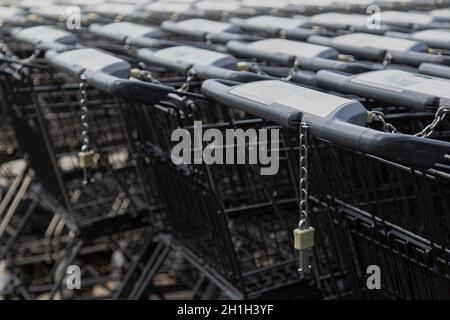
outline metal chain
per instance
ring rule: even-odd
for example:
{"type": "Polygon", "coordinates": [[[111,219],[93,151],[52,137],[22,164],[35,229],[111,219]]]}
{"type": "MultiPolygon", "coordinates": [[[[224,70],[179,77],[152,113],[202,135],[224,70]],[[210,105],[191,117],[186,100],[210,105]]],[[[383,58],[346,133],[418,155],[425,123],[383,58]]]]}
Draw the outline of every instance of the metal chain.
{"type": "Polygon", "coordinates": [[[293,63],[293,65],[289,71],[288,75],[281,79],[288,81],[292,80],[292,79],[298,71],[300,69],[301,65],[301,61],[297,58],[296,58],[293,63]]]}
{"type": "Polygon", "coordinates": [[[155,83],[156,84],[160,84],[161,82],[155,78],[151,71],[145,70],[141,70],[142,81],[143,80],[147,82],[155,83]]]}
{"type": "MultiPolygon", "coordinates": [[[[300,232],[310,230],[309,217],[309,201],[308,164],[309,135],[310,125],[302,121],[300,125],[300,133],[299,142],[300,146],[299,173],[299,217],[298,228],[300,232]]],[[[298,272],[302,274],[310,272],[310,247],[300,247],[299,254],[299,265],[298,272]]]]}
{"type": "Polygon", "coordinates": [[[82,139],[83,143],[81,149],[82,152],[86,152],[90,150],[89,130],[88,115],[87,95],[86,88],[87,82],[86,84],[86,79],[85,75],[81,75],[80,78],[80,93],[81,97],[80,99],[81,117],[82,135],[82,139]]]}
{"type": "Polygon", "coordinates": [[[261,69],[257,63],[250,63],[249,68],[250,71],[255,73],[259,75],[262,75],[267,76],[267,73],[266,73],[261,69]]]}
{"type": "Polygon", "coordinates": [[[38,47],[36,46],[33,51],[31,55],[30,56],[26,58],[21,60],[23,62],[27,63],[32,62],[41,54],[42,50],[38,47]]]}
{"type": "Polygon", "coordinates": [[[299,193],[299,220],[298,227],[301,229],[305,229],[309,227],[308,216],[309,207],[308,206],[308,154],[309,142],[308,137],[309,133],[310,125],[304,122],[300,123],[300,130],[299,143],[300,147],[299,170],[299,193]]]}
{"type": "Polygon", "coordinates": [[[195,80],[196,76],[196,72],[194,68],[192,68],[188,71],[186,80],[183,84],[178,90],[178,91],[183,92],[188,91],[190,87],[193,80],[195,80]]]}
{"type": "Polygon", "coordinates": [[[377,121],[381,122],[384,131],[392,133],[401,133],[391,124],[386,122],[384,118],[384,113],[377,111],[371,111],[370,114],[372,117],[372,118],[369,122],[373,121],[377,121]]]}
{"type": "Polygon", "coordinates": [[[435,117],[431,124],[427,126],[420,132],[415,135],[415,136],[422,137],[428,137],[432,134],[433,134],[436,128],[446,117],[450,112],[450,106],[442,106],[440,107],[439,107],[435,115],[435,117]]]}
{"type": "Polygon", "coordinates": [[[392,54],[388,51],[387,51],[383,59],[383,66],[385,66],[385,67],[391,64],[393,58],[392,54]]]}
{"type": "MultiPolygon", "coordinates": [[[[436,112],[434,119],[431,124],[427,126],[421,131],[414,136],[421,137],[428,137],[432,135],[437,127],[446,117],[450,112],[450,106],[440,106],[436,112]]],[[[391,124],[386,122],[384,118],[384,113],[377,111],[371,111],[370,114],[372,118],[367,122],[376,121],[381,122],[384,131],[392,133],[401,133],[391,124]]]]}

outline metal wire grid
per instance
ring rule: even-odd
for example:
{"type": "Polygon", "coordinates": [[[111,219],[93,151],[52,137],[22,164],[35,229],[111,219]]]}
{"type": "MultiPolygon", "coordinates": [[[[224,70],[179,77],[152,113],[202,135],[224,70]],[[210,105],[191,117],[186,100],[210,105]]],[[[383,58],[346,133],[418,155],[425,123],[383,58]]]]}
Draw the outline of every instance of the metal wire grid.
{"type": "MultiPolygon", "coordinates": [[[[78,83],[64,74],[47,70],[32,70],[34,71],[17,89],[17,104],[24,116],[35,121],[42,121],[40,127],[44,135],[48,137],[47,152],[53,153],[58,165],[58,170],[64,177],[64,187],[60,192],[67,193],[70,203],[65,203],[79,227],[85,227],[94,224],[100,220],[110,218],[119,214],[131,214],[137,210],[137,202],[145,203],[144,199],[147,195],[142,192],[141,186],[142,182],[136,171],[136,164],[129,149],[129,138],[125,128],[118,103],[114,98],[95,89],[88,88],[89,121],[92,143],[99,156],[97,167],[93,169],[95,181],[84,189],[82,186],[80,172],[76,155],[79,151],[82,143],[79,105],[80,95],[78,83]],[[120,175],[120,171],[127,172],[120,175]]],[[[155,197],[151,197],[149,204],[157,206],[155,197]]],[[[50,174],[59,174],[51,172],[52,168],[48,168],[50,174]]]]}

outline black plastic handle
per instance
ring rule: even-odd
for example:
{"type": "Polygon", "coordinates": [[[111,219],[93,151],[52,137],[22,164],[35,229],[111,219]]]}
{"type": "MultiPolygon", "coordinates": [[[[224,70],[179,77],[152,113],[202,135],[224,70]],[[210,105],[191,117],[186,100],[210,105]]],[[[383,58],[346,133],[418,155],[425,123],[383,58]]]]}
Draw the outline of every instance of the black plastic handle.
{"type": "MultiPolygon", "coordinates": [[[[341,105],[330,114],[323,116],[312,114],[301,106],[290,106],[274,101],[266,103],[258,102],[258,99],[248,99],[230,93],[234,88],[230,84],[216,80],[206,80],[202,86],[202,92],[208,97],[217,102],[289,127],[298,127],[301,120],[311,123],[311,135],[340,146],[375,156],[411,167],[424,169],[432,167],[444,157],[450,150],[450,143],[403,134],[396,134],[381,132],[365,127],[367,113],[365,109],[359,102],[353,100],[341,99],[341,105]]],[[[309,100],[311,94],[317,94],[317,91],[310,90],[304,93],[309,100]]],[[[318,106],[328,102],[317,101],[318,106]]]]}
{"type": "Polygon", "coordinates": [[[412,51],[408,51],[401,53],[396,53],[392,52],[393,62],[408,64],[414,66],[419,66],[423,63],[433,63],[437,64],[450,65],[450,56],[420,52],[412,51]]]}
{"type": "Polygon", "coordinates": [[[335,43],[332,38],[317,35],[313,35],[308,38],[308,42],[316,44],[328,46],[332,47],[336,49],[340,52],[345,54],[349,54],[353,56],[358,59],[366,60],[370,60],[381,61],[383,60],[385,56],[387,51],[382,49],[370,48],[361,48],[357,47],[340,45],[335,43]]]}
{"type": "Polygon", "coordinates": [[[403,93],[395,91],[390,91],[386,89],[376,88],[370,87],[363,84],[352,82],[353,75],[325,70],[320,70],[316,76],[316,82],[319,87],[326,89],[348,94],[357,95],[363,97],[396,105],[400,105],[413,110],[425,111],[432,107],[437,107],[439,104],[439,98],[431,95],[414,93],[412,92],[403,93]]]}
{"type": "Polygon", "coordinates": [[[100,90],[111,93],[121,98],[153,105],[166,97],[170,93],[174,91],[174,88],[158,84],[149,83],[136,80],[122,79],[100,72],[96,72],[87,70],[84,73],[88,84],[100,90]]]}
{"type": "Polygon", "coordinates": [[[229,52],[239,57],[251,59],[255,58],[272,62],[276,63],[283,66],[288,66],[293,64],[295,57],[290,55],[282,54],[267,53],[262,51],[250,48],[248,46],[246,43],[235,41],[229,41],[226,46],[229,52]]]}
{"type": "Polygon", "coordinates": [[[450,67],[446,66],[428,63],[422,63],[419,67],[419,72],[421,73],[439,77],[444,78],[450,79],[450,67]]]}
{"type": "Polygon", "coordinates": [[[133,38],[127,40],[126,42],[131,45],[138,47],[144,48],[148,48],[161,49],[179,45],[179,44],[173,41],[161,39],[155,39],[143,36],[139,37],[133,38]]]}
{"type": "Polygon", "coordinates": [[[269,76],[257,74],[252,72],[231,70],[213,66],[201,66],[195,65],[194,68],[197,77],[204,80],[211,79],[220,79],[243,83],[247,82],[263,80],[274,79],[274,78],[269,76]]]}
{"type": "Polygon", "coordinates": [[[161,28],[165,31],[176,34],[188,36],[198,38],[203,38],[205,37],[207,33],[202,31],[198,31],[185,29],[179,27],[177,23],[178,22],[170,21],[165,21],[161,24],[161,28]]]}
{"type": "Polygon", "coordinates": [[[280,28],[272,27],[263,27],[258,25],[254,25],[246,23],[244,19],[234,17],[229,20],[229,23],[239,27],[243,30],[251,32],[261,33],[272,36],[277,36],[279,33],[281,29],[280,28]]]}
{"type": "Polygon", "coordinates": [[[182,73],[182,74],[186,74],[193,65],[192,63],[180,62],[181,61],[174,62],[173,60],[169,60],[156,55],[154,53],[152,50],[144,48],[137,50],[136,54],[138,58],[142,59],[144,62],[163,67],[167,69],[182,73]]]}

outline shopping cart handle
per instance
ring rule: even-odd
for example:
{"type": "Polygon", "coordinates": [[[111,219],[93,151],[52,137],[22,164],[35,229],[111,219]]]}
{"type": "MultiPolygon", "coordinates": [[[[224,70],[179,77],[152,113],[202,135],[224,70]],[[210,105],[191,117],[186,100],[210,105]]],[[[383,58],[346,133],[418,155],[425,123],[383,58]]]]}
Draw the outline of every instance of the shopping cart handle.
{"type": "Polygon", "coordinates": [[[197,77],[204,80],[217,78],[218,79],[231,80],[229,81],[240,82],[245,83],[246,82],[271,79],[272,77],[266,75],[262,75],[251,72],[245,71],[239,71],[222,68],[214,66],[206,66],[194,65],[194,69],[197,77]]]}
{"type": "Polygon", "coordinates": [[[302,66],[306,69],[315,71],[324,70],[322,69],[335,70],[355,74],[364,72],[378,70],[382,69],[382,65],[378,64],[378,65],[368,63],[339,61],[337,60],[316,57],[302,61],[302,66]]]}
{"type": "Polygon", "coordinates": [[[108,30],[105,30],[103,25],[96,23],[92,23],[88,28],[90,32],[101,37],[103,37],[109,39],[113,39],[121,42],[125,41],[126,37],[125,35],[118,33],[113,33],[108,30]]]}
{"type": "Polygon", "coordinates": [[[82,49],[71,50],[61,53],[54,51],[46,51],[45,58],[48,63],[58,69],[62,70],[75,77],[77,77],[87,69],[94,71],[103,73],[122,78],[128,78],[131,67],[128,62],[124,60],[96,49],[88,48],[80,48],[82,49]]]}
{"type": "Polygon", "coordinates": [[[352,80],[359,77],[348,73],[325,70],[322,70],[316,73],[316,84],[322,88],[343,93],[357,95],[395,105],[400,105],[410,109],[424,111],[432,107],[437,107],[440,99],[430,94],[425,94],[410,92],[401,93],[396,90],[392,90],[374,87],[367,85],[358,83],[352,80]]]}
{"type": "Polygon", "coordinates": [[[310,43],[332,47],[336,49],[341,53],[350,54],[356,58],[364,60],[369,60],[382,61],[386,54],[386,50],[373,48],[362,48],[354,46],[350,46],[340,45],[333,42],[333,38],[326,37],[318,35],[312,35],[306,40],[310,43]]]}
{"type": "Polygon", "coordinates": [[[415,66],[419,66],[423,63],[432,63],[446,65],[450,65],[450,56],[448,56],[437,54],[432,54],[423,52],[409,51],[405,51],[407,52],[398,53],[398,59],[396,53],[392,53],[393,57],[393,62],[399,62],[397,63],[407,64],[415,66]]]}
{"type": "Polygon", "coordinates": [[[262,38],[255,36],[242,34],[227,32],[219,32],[221,33],[207,34],[208,40],[210,40],[214,43],[226,44],[230,41],[242,41],[247,42],[260,40],[262,38]]]}
{"type": "Polygon", "coordinates": [[[450,67],[436,64],[428,63],[422,63],[419,67],[419,72],[424,74],[445,78],[450,79],[450,67]]]}
{"type": "Polygon", "coordinates": [[[311,36],[315,35],[318,31],[312,30],[313,29],[301,28],[295,28],[297,29],[285,30],[284,32],[286,36],[287,39],[297,40],[304,41],[308,39],[311,36]]]}
{"type": "Polygon", "coordinates": [[[277,53],[270,53],[257,50],[248,47],[246,43],[241,42],[237,41],[229,41],[226,46],[229,52],[237,56],[250,59],[257,58],[263,60],[271,61],[280,65],[287,66],[292,65],[296,57],[290,55],[277,53]]]}
{"type": "Polygon", "coordinates": [[[138,47],[147,48],[161,49],[179,45],[179,44],[173,41],[161,39],[155,39],[143,36],[141,37],[127,39],[127,43],[134,46],[138,47]]]}
{"type": "Polygon", "coordinates": [[[193,64],[191,63],[176,60],[170,60],[163,57],[157,55],[150,49],[145,48],[137,50],[136,54],[138,58],[142,59],[144,62],[164,67],[164,68],[185,74],[191,68],[193,64]]]}
{"type": "Polygon", "coordinates": [[[394,31],[387,31],[384,35],[388,37],[396,38],[409,39],[411,38],[411,34],[409,33],[400,32],[394,31]]]}
{"type": "Polygon", "coordinates": [[[255,82],[247,84],[235,85],[217,80],[206,80],[202,86],[202,92],[208,97],[217,102],[289,127],[298,128],[301,120],[311,124],[311,132],[313,136],[345,148],[375,156],[411,167],[424,169],[432,167],[450,152],[450,143],[403,134],[388,133],[375,130],[366,127],[367,117],[367,110],[359,101],[346,99],[298,86],[285,82],[272,80],[255,82]]]}
{"type": "Polygon", "coordinates": [[[274,36],[278,35],[280,31],[280,28],[272,27],[262,27],[258,25],[250,25],[245,22],[245,19],[237,18],[236,17],[229,19],[229,21],[228,22],[234,25],[239,27],[244,30],[247,30],[252,32],[256,32],[263,33],[267,35],[274,36]]]}
{"type": "Polygon", "coordinates": [[[188,30],[184,28],[178,27],[177,22],[171,21],[164,21],[161,25],[161,29],[170,33],[178,34],[192,37],[197,38],[203,38],[206,34],[206,32],[202,31],[188,30]]]}
{"type": "Polygon", "coordinates": [[[277,106],[277,108],[265,107],[259,103],[248,100],[243,103],[241,99],[228,93],[235,85],[240,84],[235,82],[222,80],[213,79],[204,81],[202,85],[201,90],[204,95],[220,104],[224,104],[271,121],[290,127],[298,127],[302,117],[302,113],[296,110],[282,106],[277,106]]]}
{"type": "Polygon", "coordinates": [[[52,26],[34,26],[36,27],[22,28],[16,28],[12,29],[11,34],[13,38],[26,43],[34,45],[38,45],[39,44],[43,46],[47,43],[59,43],[69,45],[73,45],[77,42],[77,38],[74,34],[64,30],[62,30],[52,26]]]}
{"type": "Polygon", "coordinates": [[[172,93],[174,88],[158,84],[154,84],[136,80],[122,79],[105,73],[89,70],[84,71],[84,75],[88,84],[100,90],[111,93],[121,98],[129,100],[136,101],[148,104],[154,104],[166,97],[171,91],[172,93]]]}

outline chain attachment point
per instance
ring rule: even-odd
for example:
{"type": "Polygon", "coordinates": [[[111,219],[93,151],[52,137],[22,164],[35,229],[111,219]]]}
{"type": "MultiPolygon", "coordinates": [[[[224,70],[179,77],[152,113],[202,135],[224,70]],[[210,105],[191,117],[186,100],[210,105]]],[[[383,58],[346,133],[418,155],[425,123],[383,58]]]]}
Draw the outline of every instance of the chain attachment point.
{"type": "Polygon", "coordinates": [[[309,195],[308,190],[309,190],[308,179],[308,161],[309,137],[310,125],[304,122],[303,121],[300,125],[299,147],[300,145],[299,174],[299,221],[298,226],[294,231],[294,248],[299,251],[299,267],[298,272],[302,274],[309,273],[311,269],[310,262],[310,253],[311,249],[314,245],[314,228],[311,227],[309,221],[309,210],[308,199],[309,195]]]}

